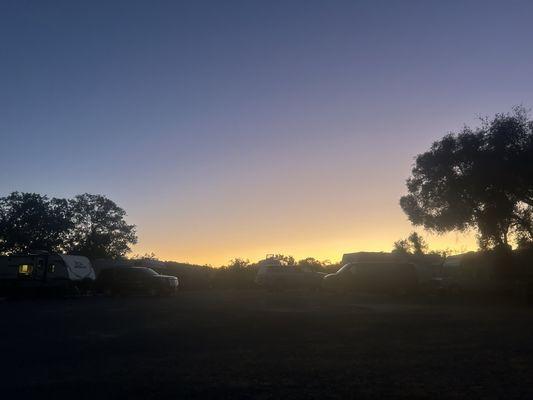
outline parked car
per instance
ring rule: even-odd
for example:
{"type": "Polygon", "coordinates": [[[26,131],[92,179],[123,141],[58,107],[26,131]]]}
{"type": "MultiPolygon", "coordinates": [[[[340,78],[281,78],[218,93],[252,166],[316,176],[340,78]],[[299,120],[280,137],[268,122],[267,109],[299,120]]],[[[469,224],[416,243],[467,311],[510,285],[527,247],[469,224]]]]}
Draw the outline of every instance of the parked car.
{"type": "Polygon", "coordinates": [[[102,270],[97,277],[95,284],[95,288],[98,292],[110,295],[124,294],[172,295],[177,291],[179,283],[178,278],[171,276],[162,275],[149,268],[139,267],[116,267],[102,270]]]}
{"type": "Polygon", "coordinates": [[[346,264],[335,273],[326,275],[323,281],[323,285],[326,289],[343,291],[352,290],[360,292],[365,292],[391,294],[414,293],[418,287],[418,281],[416,269],[414,265],[409,263],[385,262],[358,262],[346,264]]]}
{"type": "Polygon", "coordinates": [[[42,251],[34,253],[0,257],[0,294],[9,295],[38,294],[53,293],[62,295],[77,294],[90,290],[95,278],[95,273],[87,257],[61,254],[52,254],[42,251]]]}
{"type": "Polygon", "coordinates": [[[268,258],[259,263],[259,269],[255,281],[258,285],[266,288],[270,290],[278,290],[295,288],[306,289],[317,289],[321,287],[322,280],[325,275],[324,273],[316,272],[297,266],[289,266],[283,265],[281,261],[274,258],[268,258]]]}

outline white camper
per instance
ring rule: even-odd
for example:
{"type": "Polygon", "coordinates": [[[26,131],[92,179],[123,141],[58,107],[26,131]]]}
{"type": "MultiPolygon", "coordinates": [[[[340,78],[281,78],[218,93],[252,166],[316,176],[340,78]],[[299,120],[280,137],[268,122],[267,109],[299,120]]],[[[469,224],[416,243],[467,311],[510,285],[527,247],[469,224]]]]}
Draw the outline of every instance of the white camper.
{"type": "Polygon", "coordinates": [[[80,256],[57,254],[39,253],[34,254],[7,256],[0,257],[0,292],[7,294],[25,291],[44,291],[50,289],[66,293],[72,293],[83,292],[90,288],[95,279],[95,273],[88,258],[80,256]]]}
{"type": "Polygon", "coordinates": [[[65,265],[66,271],[70,280],[73,281],[80,281],[88,279],[95,281],[95,273],[88,258],[83,256],[67,255],[58,255],[63,261],[65,265]]]}

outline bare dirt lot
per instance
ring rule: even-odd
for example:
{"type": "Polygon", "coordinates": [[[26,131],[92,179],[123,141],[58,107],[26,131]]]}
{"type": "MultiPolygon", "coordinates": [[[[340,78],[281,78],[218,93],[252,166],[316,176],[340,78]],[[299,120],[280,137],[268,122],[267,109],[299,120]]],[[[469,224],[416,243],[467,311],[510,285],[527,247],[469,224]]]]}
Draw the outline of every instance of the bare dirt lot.
{"type": "Polygon", "coordinates": [[[89,297],[72,299],[0,301],[1,332],[0,355],[2,398],[79,399],[136,398],[259,398],[263,399],[328,398],[533,398],[533,308],[475,304],[463,305],[424,300],[397,302],[385,299],[303,293],[221,292],[182,292],[175,298],[119,298],[89,297]]]}

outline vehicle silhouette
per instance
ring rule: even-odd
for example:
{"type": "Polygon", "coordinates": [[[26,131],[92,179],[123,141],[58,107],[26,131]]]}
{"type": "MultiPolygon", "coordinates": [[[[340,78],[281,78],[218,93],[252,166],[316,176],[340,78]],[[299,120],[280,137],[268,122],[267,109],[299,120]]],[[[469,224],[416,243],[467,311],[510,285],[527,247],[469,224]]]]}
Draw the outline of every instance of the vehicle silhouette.
{"type": "Polygon", "coordinates": [[[109,295],[143,294],[154,295],[172,295],[177,291],[179,283],[178,278],[171,276],[161,275],[152,269],[143,267],[115,267],[102,270],[96,279],[95,286],[96,291],[102,293],[109,295]]]}
{"type": "Polygon", "coordinates": [[[326,275],[323,280],[323,287],[327,289],[341,291],[347,291],[351,290],[360,292],[364,292],[388,294],[395,294],[412,293],[416,291],[418,287],[418,279],[416,269],[414,265],[410,263],[386,262],[357,262],[346,264],[335,273],[326,275]]]}

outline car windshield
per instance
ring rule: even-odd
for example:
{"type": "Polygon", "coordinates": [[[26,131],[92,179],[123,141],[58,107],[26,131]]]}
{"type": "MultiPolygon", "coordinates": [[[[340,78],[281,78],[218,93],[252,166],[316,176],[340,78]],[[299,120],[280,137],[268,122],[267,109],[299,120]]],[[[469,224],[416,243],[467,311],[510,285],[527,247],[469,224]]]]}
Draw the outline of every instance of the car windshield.
{"type": "Polygon", "coordinates": [[[157,272],[149,268],[138,268],[136,269],[137,273],[145,275],[151,275],[149,276],[159,275],[157,272]]]}

